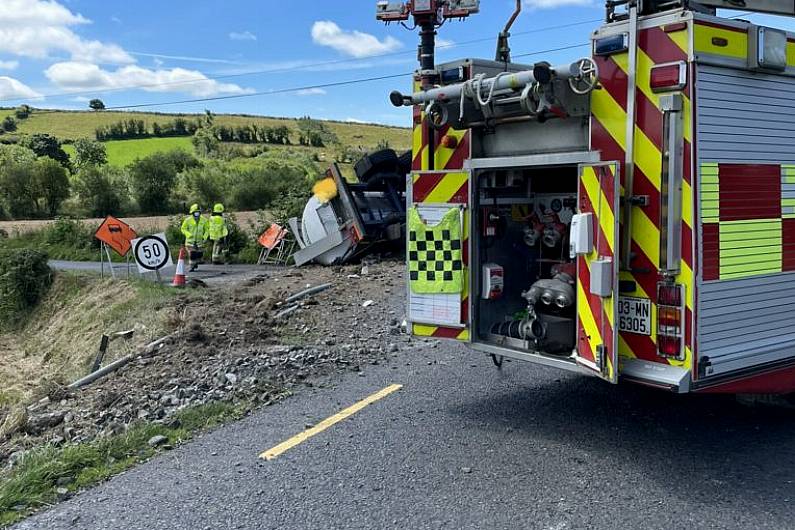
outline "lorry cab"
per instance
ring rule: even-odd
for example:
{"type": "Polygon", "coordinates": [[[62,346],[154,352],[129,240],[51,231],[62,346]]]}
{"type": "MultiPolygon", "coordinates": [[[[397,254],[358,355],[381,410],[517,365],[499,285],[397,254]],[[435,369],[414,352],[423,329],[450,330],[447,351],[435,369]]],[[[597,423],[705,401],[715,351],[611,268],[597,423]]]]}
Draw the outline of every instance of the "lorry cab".
{"type": "MultiPolygon", "coordinates": [[[[592,54],[566,65],[511,63],[504,30],[495,60],[466,59],[429,67],[427,56],[410,95],[392,93],[392,103],[414,107],[413,166],[407,189],[408,320],[414,335],[461,341],[499,362],[507,357],[589,374],[613,383],[632,381],[673,391],[795,393],[795,386],[795,224],[795,36],[776,29],[716,16],[714,4],[608,2],[606,23],[591,33],[592,54]]],[[[432,15],[419,13],[427,53],[428,16],[443,17],[450,9],[461,15],[461,1],[439,0],[432,15]]],[[[767,1],[746,9],[789,14],[790,7],[767,1]]]]}

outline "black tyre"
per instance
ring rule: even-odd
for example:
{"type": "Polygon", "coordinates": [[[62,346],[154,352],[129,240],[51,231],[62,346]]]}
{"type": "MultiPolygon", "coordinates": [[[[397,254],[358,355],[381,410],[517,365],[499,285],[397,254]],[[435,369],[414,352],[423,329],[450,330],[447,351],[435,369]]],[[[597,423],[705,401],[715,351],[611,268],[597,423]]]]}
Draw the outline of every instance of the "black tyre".
{"type": "Polygon", "coordinates": [[[410,150],[405,152],[398,158],[398,162],[399,170],[401,174],[406,175],[411,172],[412,168],[413,160],[413,152],[410,150]]]}
{"type": "Polygon", "coordinates": [[[397,171],[398,159],[397,155],[393,149],[384,149],[365,156],[355,164],[354,169],[358,178],[362,182],[367,182],[372,175],[379,173],[393,173],[397,171]]]}
{"type": "Polygon", "coordinates": [[[401,192],[405,192],[406,184],[405,176],[395,173],[376,173],[370,175],[366,184],[368,191],[385,191],[388,187],[389,183],[395,191],[401,192]]]}

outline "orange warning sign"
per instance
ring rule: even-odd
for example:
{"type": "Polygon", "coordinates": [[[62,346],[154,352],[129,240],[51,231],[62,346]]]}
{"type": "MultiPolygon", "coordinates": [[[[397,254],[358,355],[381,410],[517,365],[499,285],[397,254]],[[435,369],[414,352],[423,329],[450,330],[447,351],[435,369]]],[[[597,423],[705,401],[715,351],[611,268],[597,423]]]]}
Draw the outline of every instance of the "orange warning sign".
{"type": "Polygon", "coordinates": [[[131,241],[138,237],[136,231],[127,224],[120,220],[112,216],[107,216],[95,233],[95,237],[106,244],[121,256],[125,256],[131,249],[131,241]]]}
{"type": "Polygon", "coordinates": [[[259,236],[258,241],[260,245],[269,250],[273,250],[285,237],[287,234],[287,230],[277,224],[272,224],[268,229],[259,236]]]}

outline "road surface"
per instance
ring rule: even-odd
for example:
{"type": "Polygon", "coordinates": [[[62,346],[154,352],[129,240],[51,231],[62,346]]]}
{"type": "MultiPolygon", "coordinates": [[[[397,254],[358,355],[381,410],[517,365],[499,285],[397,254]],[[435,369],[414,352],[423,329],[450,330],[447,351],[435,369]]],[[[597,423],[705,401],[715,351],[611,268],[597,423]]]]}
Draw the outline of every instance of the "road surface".
{"type": "MultiPolygon", "coordinates": [[[[227,265],[214,265],[204,264],[196,271],[189,273],[189,278],[201,280],[209,284],[224,282],[240,282],[273,269],[273,266],[261,266],[241,264],[227,265]]],[[[109,265],[98,262],[85,262],[52,260],[48,263],[54,270],[89,272],[110,274],[109,265]]],[[[118,278],[126,278],[128,273],[128,266],[124,263],[113,263],[113,271],[118,278]]],[[[161,270],[161,279],[163,283],[172,283],[176,267],[172,266],[161,270]]],[[[132,261],[129,266],[130,274],[135,277],[139,276],[136,264],[132,261]]],[[[155,279],[155,273],[147,273],[145,277],[155,279]]]]}
{"type": "Polygon", "coordinates": [[[795,529],[795,416],[792,411],[743,407],[729,397],[672,395],[634,386],[613,387],[598,380],[521,363],[506,363],[501,373],[485,358],[457,346],[416,343],[417,347],[383,365],[367,367],[361,376],[354,373],[337,376],[234,424],[221,428],[18,525],[17,530],[44,529],[375,529],[637,529],[710,528],[795,529]],[[403,387],[370,403],[337,424],[333,415],[396,383],[403,387]],[[259,455],[284,443],[296,444],[271,461],[259,455]],[[334,424],[307,439],[293,438],[313,425],[319,430],[330,422],[334,424]]]}

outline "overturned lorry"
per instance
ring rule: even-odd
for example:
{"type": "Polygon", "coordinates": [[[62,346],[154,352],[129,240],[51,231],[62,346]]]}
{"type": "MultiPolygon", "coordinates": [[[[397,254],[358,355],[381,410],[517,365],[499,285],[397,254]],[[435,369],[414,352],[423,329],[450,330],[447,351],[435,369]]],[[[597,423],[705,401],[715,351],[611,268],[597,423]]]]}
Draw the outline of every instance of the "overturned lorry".
{"type": "MultiPolygon", "coordinates": [[[[500,363],[507,357],[592,375],[613,383],[629,381],[678,392],[795,393],[795,117],[795,34],[715,15],[717,8],[735,5],[721,0],[686,2],[607,1],[606,23],[591,33],[591,55],[562,66],[512,63],[507,37],[522,3],[499,38],[495,60],[468,59],[435,65],[434,32],[447,18],[463,18],[480,10],[478,0],[379,1],[377,18],[386,22],[414,19],[422,34],[421,63],[411,93],[391,93],[393,105],[413,107],[415,148],[408,191],[408,319],[414,335],[462,341],[500,363]]],[[[743,2],[744,10],[795,15],[791,3],[769,0],[743,2]]]]}
{"type": "Polygon", "coordinates": [[[406,214],[405,192],[406,188],[406,175],[411,171],[411,154],[407,153],[399,158],[392,149],[384,149],[365,156],[354,166],[357,182],[348,182],[335,162],[326,172],[325,177],[315,185],[313,196],[306,205],[301,219],[294,218],[289,220],[290,229],[299,247],[293,257],[296,265],[300,266],[313,261],[324,265],[343,264],[390,243],[401,241],[404,233],[406,214]]]}

